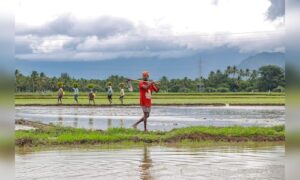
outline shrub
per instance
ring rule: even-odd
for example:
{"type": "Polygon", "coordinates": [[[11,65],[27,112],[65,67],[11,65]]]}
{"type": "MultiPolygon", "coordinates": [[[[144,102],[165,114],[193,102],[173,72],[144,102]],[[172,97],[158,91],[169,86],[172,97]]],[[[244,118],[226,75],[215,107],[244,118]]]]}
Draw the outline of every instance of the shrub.
{"type": "MultiPolygon", "coordinates": [[[[255,88],[251,86],[249,87],[248,87],[244,90],[247,92],[255,92],[255,88]]],[[[257,90],[256,89],[256,91],[257,91],[257,90]]]]}
{"type": "Polygon", "coordinates": [[[178,92],[185,92],[186,93],[191,91],[189,89],[185,87],[180,87],[182,88],[179,88],[178,92]]]}
{"type": "Polygon", "coordinates": [[[215,88],[207,87],[206,89],[205,87],[205,92],[216,92],[216,89],[215,88]]]}
{"type": "Polygon", "coordinates": [[[58,87],[62,87],[63,86],[63,82],[59,81],[61,82],[58,82],[58,87]]]}
{"type": "Polygon", "coordinates": [[[78,87],[78,83],[74,82],[73,85],[74,88],[77,88],[78,87]]]}
{"type": "Polygon", "coordinates": [[[94,87],[94,84],[88,84],[88,88],[91,89],[95,88],[94,87]]]}
{"type": "Polygon", "coordinates": [[[281,86],[279,86],[275,88],[271,91],[276,92],[285,92],[285,88],[281,86]]]}
{"type": "Polygon", "coordinates": [[[219,92],[229,92],[230,91],[229,88],[223,87],[219,87],[219,89],[218,87],[216,91],[219,92]]]}

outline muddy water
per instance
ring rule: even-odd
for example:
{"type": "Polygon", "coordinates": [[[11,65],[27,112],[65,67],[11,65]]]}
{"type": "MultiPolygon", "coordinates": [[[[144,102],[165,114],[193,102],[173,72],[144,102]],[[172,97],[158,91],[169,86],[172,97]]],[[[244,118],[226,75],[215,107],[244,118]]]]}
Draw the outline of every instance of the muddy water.
{"type": "MultiPolygon", "coordinates": [[[[199,125],[228,126],[234,125],[249,126],[255,125],[258,126],[269,126],[283,124],[285,123],[284,116],[285,108],[282,106],[257,106],[225,107],[214,107],[210,106],[206,107],[196,107],[186,106],[182,107],[174,106],[156,106],[152,108],[151,117],[149,118],[148,125],[150,130],[169,130],[175,128],[199,125]]],[[[91,129],[106,129],[110,127],[131,127],[131,125],[141,117],[142,113],[140,107],[59,107],[16,107],[16,118],[21,118],[31,120],[37,120],[46,123],[60,124],[66,126],[79,127],[91,129]]]]}
{"type": "Polygon", "coordinates": [[[150,146],[138,147],[127,149],[114,149],[104,148],[88,149],[54,150],[35,152],[17,152],[15,157],[16,161],[16,179],[103,179],[107,180],[112,179],[190,179],[235,179],[239,180],[244,179],[284,179],[284,145],[244,146],[227,146],[209,146],[188,148],[159,146],[150,146]]]}

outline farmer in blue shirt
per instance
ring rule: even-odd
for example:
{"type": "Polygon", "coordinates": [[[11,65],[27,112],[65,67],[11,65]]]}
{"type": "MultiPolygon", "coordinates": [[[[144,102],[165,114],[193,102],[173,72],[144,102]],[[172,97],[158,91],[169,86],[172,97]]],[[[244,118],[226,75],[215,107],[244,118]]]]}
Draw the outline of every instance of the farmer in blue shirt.
{"type": "Polygon", "coordinates": [[[78,100],[79,92],[78,85],[76,84],[73,85],[73,90],[74,92],[73,93],[74,99],[78,105],[78,100]]]}
{"type": "Polygon", "coordinates": [[[110,104],[112,104],[112,98],[113,94],[112,83],[110,82],[108,82],[107,91],[107,97],[109,101],[110,104]]]}

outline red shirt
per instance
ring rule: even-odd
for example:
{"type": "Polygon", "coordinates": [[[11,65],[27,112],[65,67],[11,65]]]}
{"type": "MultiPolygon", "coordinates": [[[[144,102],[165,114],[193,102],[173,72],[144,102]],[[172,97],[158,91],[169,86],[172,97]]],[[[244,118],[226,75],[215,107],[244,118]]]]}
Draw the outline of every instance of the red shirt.
{"type": "Polygon", "coordinates": [[[141,81],[139,82],[140,98],[140,105],[143,106],[147,107],[151,107],[152,103],[151,105],[151,99],[152,93],[153,91],[157,92],[160,90],[153,84],[151,84],[148,89],[144,89],[143,86],[147,86],[149,82],[147,81],[141,81]]]}

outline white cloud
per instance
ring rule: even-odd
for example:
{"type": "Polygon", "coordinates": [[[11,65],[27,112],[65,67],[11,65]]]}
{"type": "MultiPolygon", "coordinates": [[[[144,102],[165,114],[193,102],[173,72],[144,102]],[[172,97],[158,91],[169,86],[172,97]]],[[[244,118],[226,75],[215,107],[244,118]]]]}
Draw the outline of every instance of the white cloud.
{"type": "Polygon", "coordinates": [[[154,0],[150,1],[142,0],[112,0],[108,1],[104,0],[74,1],[64,1],[54,0],[48,1],[20,0],[16,11],[17,43],[23,44],[20,48],[25,48],[16,56],[24,58],[40,59],[47,58],[77,60],[81,58],[87,60],[106,59],[134,57],[156,57],[163,58],[187,55],[221,46],[238,47],[241,52],[254,52],[283,50],[283,35],[284,18],[280,17],[273,20],[267,19],[269,9],[272,4],[269,0],[195,0],[184,1],[180,0],[154,0]],[[25,54],[28,47],[36,54],[25,54]],[[24,42],[28,42],[29,46],[24,46],[24,42]]]}

